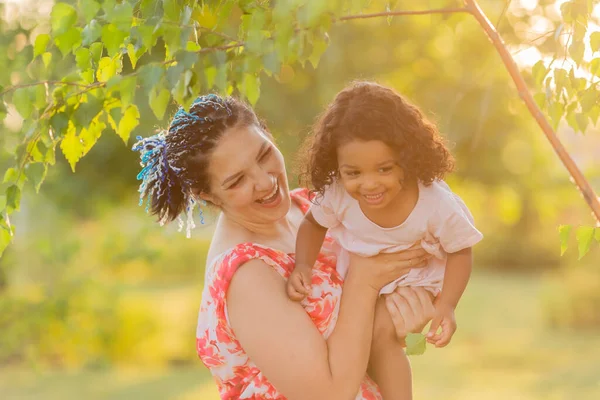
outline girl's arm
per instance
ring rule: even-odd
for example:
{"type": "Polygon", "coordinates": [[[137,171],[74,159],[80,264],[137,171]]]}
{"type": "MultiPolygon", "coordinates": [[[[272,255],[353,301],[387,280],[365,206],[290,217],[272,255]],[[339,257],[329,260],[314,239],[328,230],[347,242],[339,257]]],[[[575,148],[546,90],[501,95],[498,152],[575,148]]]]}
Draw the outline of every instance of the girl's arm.
{"type": "Polygon", "coordinates": [[[436,304],[443,304],[455,309],[466,287],[469,280],[472,268],[472,251],[470,247],[447,255],[447,262],[443,284],[443,289],[436,304]]]}
{"type": "Polygon", "coordinates": [[[322,246],[327,230],[327,228],[323,227],[316,222],[310,211],[304,216],[298,231],[296,242],[296,268],[305,268],[312,269],[322,246]]]}
{"type": "Polygon", "coordinates": [[[448,257],[442,291],[435,303],[435,313],[427,337],[428,341],[438,347],[444,347],[449,343],[457,327],[454,313],[457,305],[465,289],[469,279],[472,267],[472,256],[471,247],[449,254],[448,257]],[[437,333],[440,326],[442,329],[441,333],[437,333]]]}

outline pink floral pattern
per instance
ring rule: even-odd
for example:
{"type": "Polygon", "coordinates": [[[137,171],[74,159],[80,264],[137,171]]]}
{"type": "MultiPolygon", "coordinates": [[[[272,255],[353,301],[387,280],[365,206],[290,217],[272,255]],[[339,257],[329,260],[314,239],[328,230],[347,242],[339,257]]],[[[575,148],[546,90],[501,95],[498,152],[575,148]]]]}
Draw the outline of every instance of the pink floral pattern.
{"type": "MultiPolygon", "coordinates": [[[[269,399],[286,400],[284,396],[278,392],[249,358],[237,340],[227,320],[225,298],[231,279],[238,268],[246,262],[253,259],[261,259],[285,278],[289,277],[294,265],[294,256],[280,251],[252,243],[242,243],[221,256],[207,271],[197,330],[197,352],[202,361],[211,372],[217,384],[221,399],[269,399]]],[[[336,261],[332,247],[336,244],[327,237],[315,267],[312,283],[313,292],[301,303],[322,335],[326,338],[331,334],[337,320],[343,282],[335,268],[336,261]]],[[[365,376],[355,400],[382,400],[377,386],[369,377],[365,376]]],[[[299,205],[305,214],[310,207],[309,192],[305,189],[299,189],[291,192],[292,199],[299,205]]]]}

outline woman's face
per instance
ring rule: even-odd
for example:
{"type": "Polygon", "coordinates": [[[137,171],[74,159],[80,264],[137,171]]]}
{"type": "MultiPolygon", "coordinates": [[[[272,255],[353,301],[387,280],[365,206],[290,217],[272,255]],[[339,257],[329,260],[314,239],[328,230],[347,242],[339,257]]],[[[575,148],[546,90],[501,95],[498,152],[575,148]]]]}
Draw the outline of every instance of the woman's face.
{"type": "Polygon", "coordinates": [[[211,180],[211,194],[201,194],[201,197],[215,204],[226,214],[238,222],[256,224],[272,223],[284,217],[290,209],[290,197],[285,167],[282,154],[260,127],[254,125],[248,126],[238,126],[228,129],[222,137],[211,155],[208,172],[211,180]]]}

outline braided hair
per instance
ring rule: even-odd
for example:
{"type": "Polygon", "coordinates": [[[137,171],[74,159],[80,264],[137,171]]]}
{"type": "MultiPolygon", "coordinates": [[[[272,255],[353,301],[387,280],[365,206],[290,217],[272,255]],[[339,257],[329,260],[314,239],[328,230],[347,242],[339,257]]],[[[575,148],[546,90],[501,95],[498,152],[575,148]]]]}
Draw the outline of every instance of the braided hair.
{"type": "MultiPolygon", "coordinates": [[[[250,107],[241,101],[232,97],[221,97],[214,94],[197,97],[190,107],[189,112],[182,107],[177,110],[167,130],[147,138],[138,137],[132,149],[140,152],[142,169],[136,178],[142,181],[139,187],[140,205],[146,204],[146,211],[157,216],[160,225],[178,219],[180,231],[185,224],[180,214],[185,213],[187,218],[186,227],[186,236],[190,237],[191,229],[195,227],[193,211],[197,204],[194,193],[210,193],[210,183],[208,173],[210,155],[222,136],[228,129],[240,124],[249,125],[255,124],[265,128],[250,107]]],[[[199,216],[203,224],[202,209],[199,216]]]]}

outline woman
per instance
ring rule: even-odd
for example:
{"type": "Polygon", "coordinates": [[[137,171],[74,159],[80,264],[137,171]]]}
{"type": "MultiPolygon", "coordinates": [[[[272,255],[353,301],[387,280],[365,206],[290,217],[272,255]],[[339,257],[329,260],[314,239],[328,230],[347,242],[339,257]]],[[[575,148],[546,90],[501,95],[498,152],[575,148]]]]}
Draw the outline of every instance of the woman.
{"type": "Polygon", "coordinates": [[[191,212],[198,201],[206,201],[219,208],[221,212],[208,256],[206,276],[197,332],[197,349],[200,357],[214,376],[222,399],[381,399],[377,386],[366,376],[370,352],[375,356],[381,342],[405,336],[407,330],[420,330],[434,311],[426,292],[410,289],[393,294],[376,307],[387,307],[392,320],[374,321],[374,312],[380,288],[412,268],[425,265],[426,253],[420,249],[368,258],[353,257],[342,290],[342,281],[335,269],[335,258],[329,248],[333,242],[327,240],[313,270],[312,291],[301,304],[289,300],[285,291],[285,280],[293,270],[296,231],[310,204],[307,190],[289,191],[283,158],[265,127],[250,108],[236,99],[209,95],[198,98],[186,113],[182,108],[175,115],[167,133],[139,141],[134,148],[142,152],[142,199],[148,197],[151,210],[162,223],[177,218],[184,212],[188,217],[188,233],[193,224],[191,212]]]}

